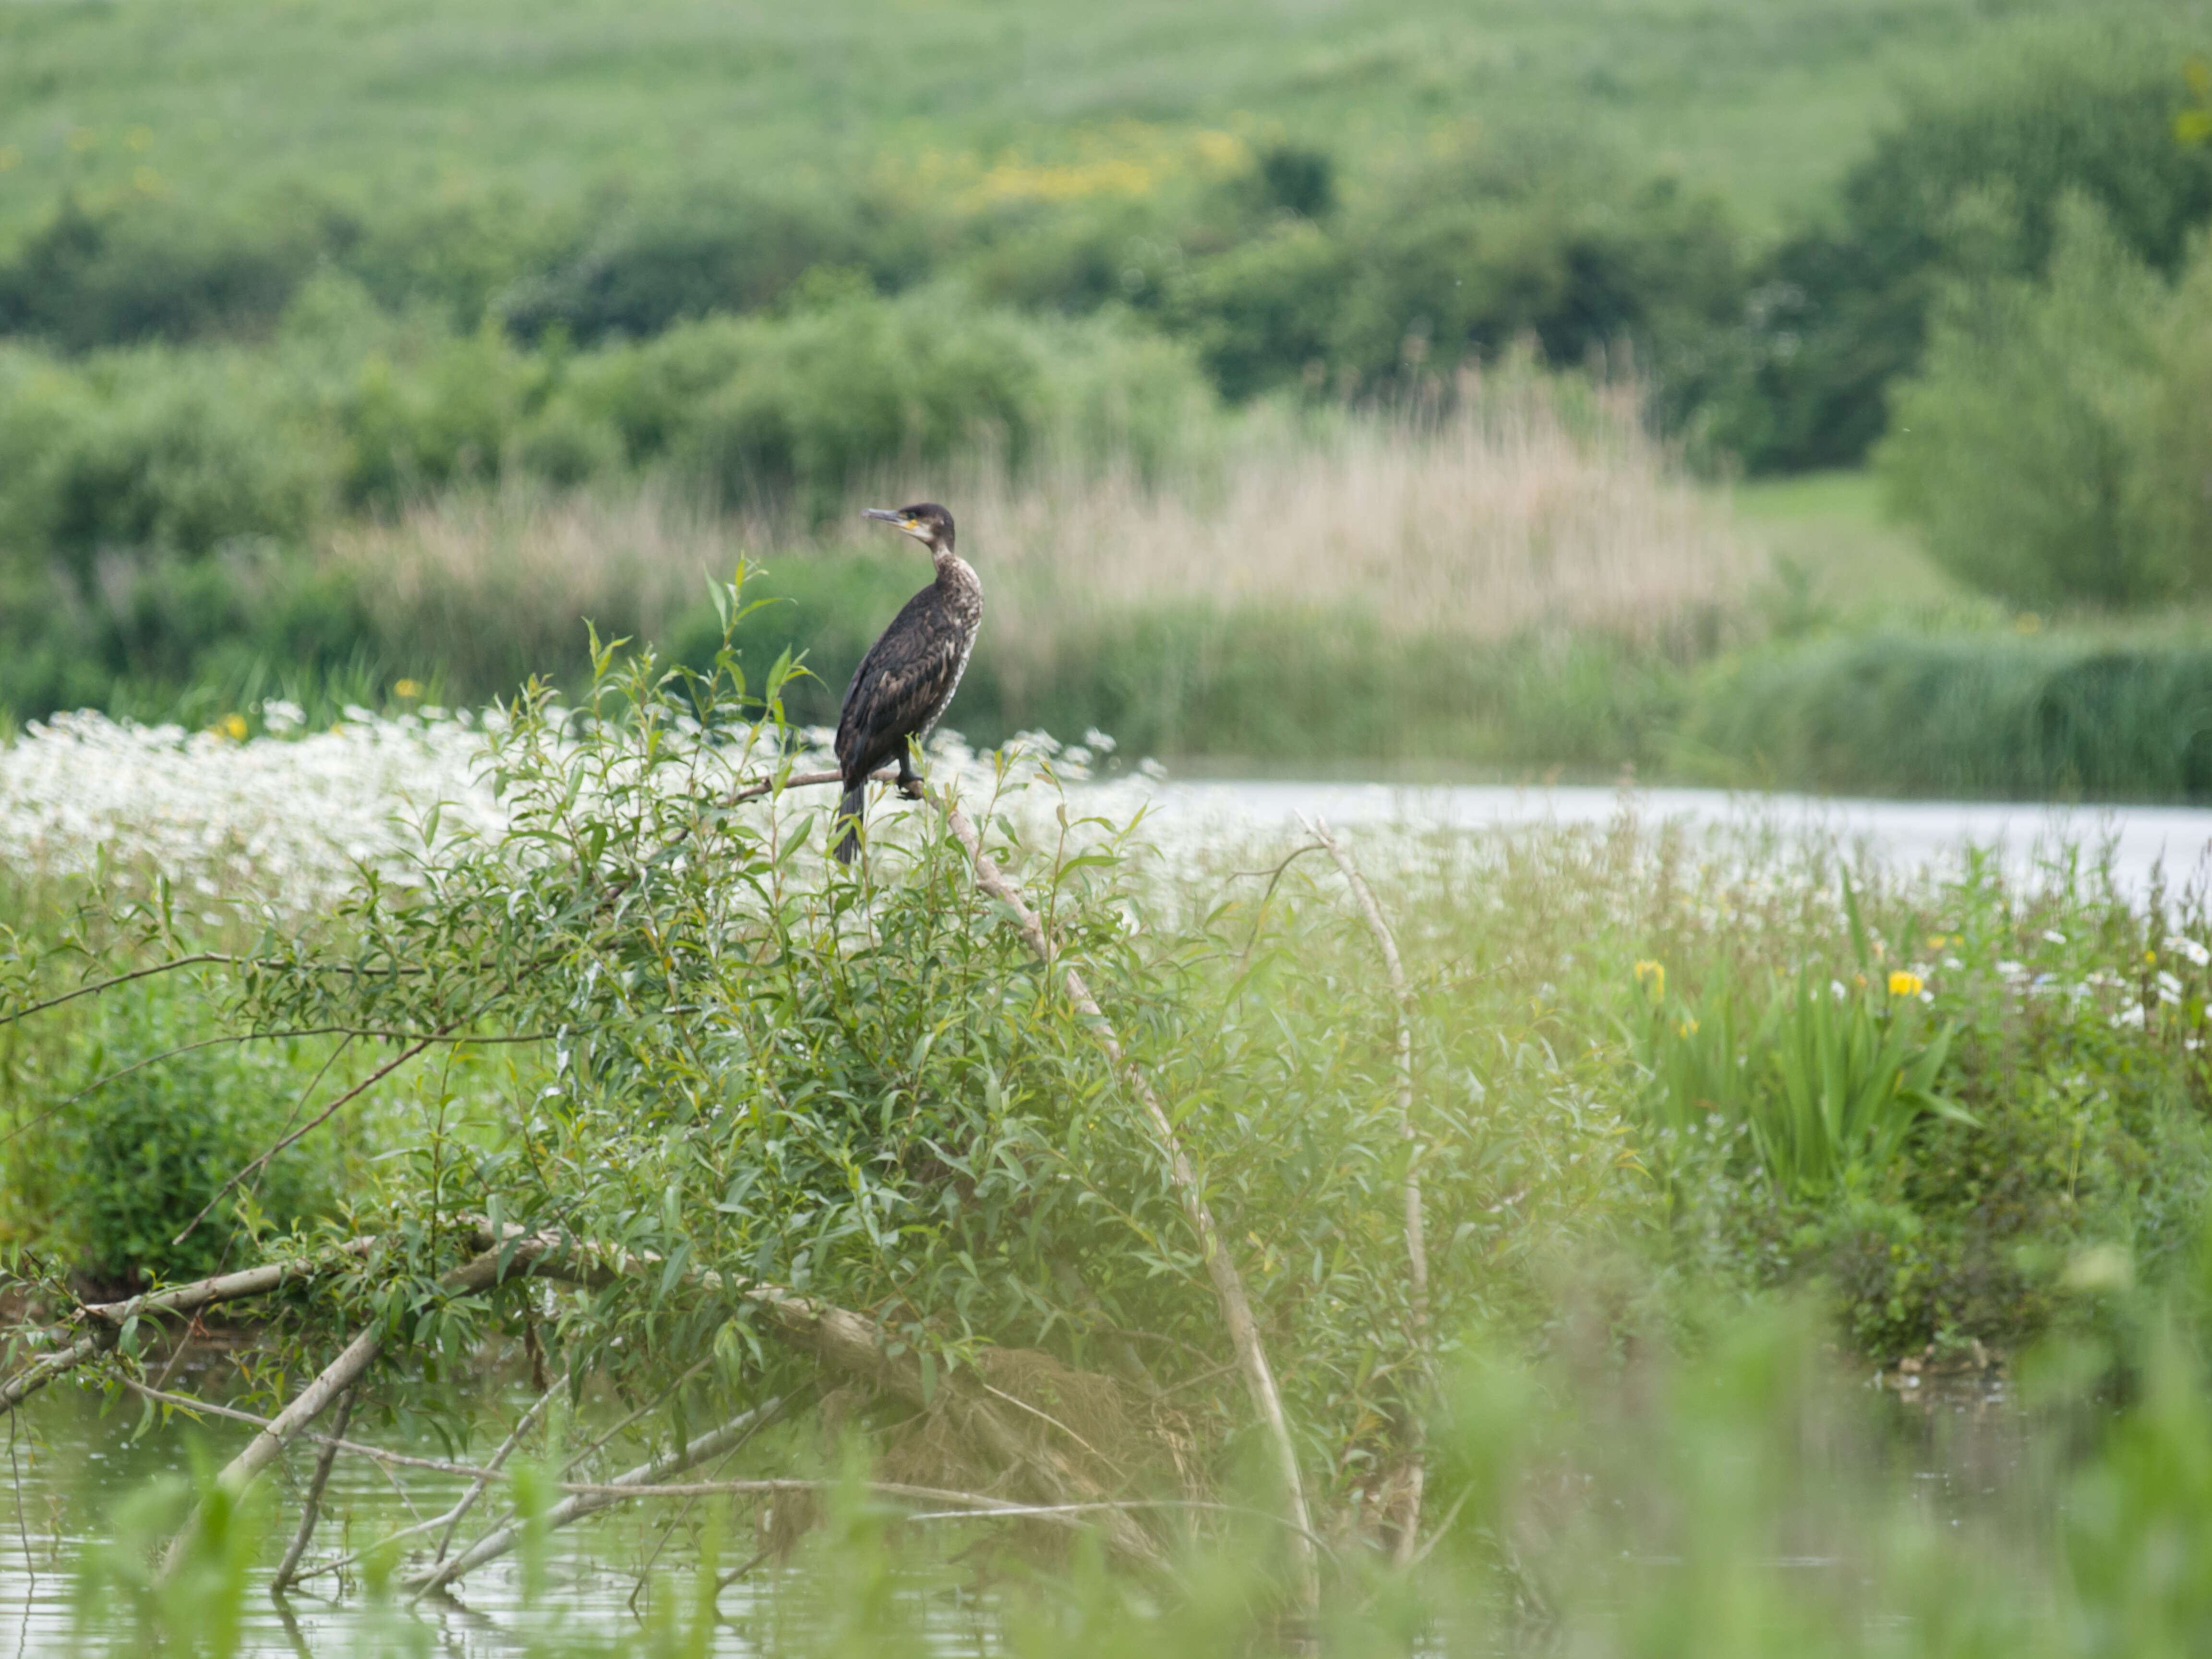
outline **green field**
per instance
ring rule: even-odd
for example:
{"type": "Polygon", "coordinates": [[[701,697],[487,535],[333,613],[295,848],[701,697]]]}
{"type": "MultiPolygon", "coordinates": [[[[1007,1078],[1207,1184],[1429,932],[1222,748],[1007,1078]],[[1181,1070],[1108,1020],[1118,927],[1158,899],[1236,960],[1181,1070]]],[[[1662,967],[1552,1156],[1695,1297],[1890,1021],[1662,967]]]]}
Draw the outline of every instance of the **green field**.
{"type": "Polygon", "coordinates": [[[124,2],[94,6],[14,6],[0,15],[0,231],[33,223],[64,189],[219,203],[300,185],[385,208],[430,207],[511,192],[531,210],[577,210],[593,191],[676,177],[772,181],[904,173],[936,157],[950,167],[1042,167],[1182,152],[1194,134],[1285,134],[1343,151],[1359,174],[1466,126],[1536,124],[1590,135],[1733,198],[1766,230],[1799,217],[1895,108],[1902,85],[1942,85],[1986,54],[2082,15],[2165,21],[2203,12],[2168,0],[2028,0],[1996,8],[1972,0],[1611,0],[1183,6],[1154,0],[1113,8],[866,1],[828,9],[736,4],[301,3],[124,2]]]}

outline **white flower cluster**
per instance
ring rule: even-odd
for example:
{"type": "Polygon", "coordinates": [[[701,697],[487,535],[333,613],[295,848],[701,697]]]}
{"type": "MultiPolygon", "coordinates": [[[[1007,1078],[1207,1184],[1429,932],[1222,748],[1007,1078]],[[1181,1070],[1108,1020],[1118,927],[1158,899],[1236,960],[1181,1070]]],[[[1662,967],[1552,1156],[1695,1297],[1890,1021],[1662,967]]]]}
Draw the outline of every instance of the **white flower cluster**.
{"type": "MultiPolygon", "coordinates": [[[[89,713],[56,715],[0,748],[0,860],[24,873],[66,876],[105,872],[109,879],[132,883],[158,872],[190,900],[224,896],[264,902],[295,914],[326,906],[354,886],[364,864],[392,880],[407,880],[428,813],[437,806],[441,841],[464,828],[495,834],[507,818],[487,766],[489,734],[499,717],[435,709],[386,718],[356,708],[326,732],[302,732],[298,708],[271,702],[261,712],[271,736],[246,740],[171,726],[147,726],[89,713]]],[[[1042,733],[1024,733],[1005,747],[1005,765],[945,733],[932,751],[932,781],[955,787],[973,811],[993,801],[1029,841],[1048,844],[1060,836],[1060,791],[1037,786],[1054,780],[1069,786],[1065,805],[1077,845],[1097,840],[1102,830],[1079,821],[1097,815],[1126,824],[1148,798],[1143,782],[1091,783],[1091,764],[1112,744],[1097,732],[1086,746],[1063,747],[1042,733]]],[[[830,732],[806,732],[809,751],[793,758],[797,772],[829,768],[830,732]]],[[[835,795],[825,790],[785,804],[784,811],[830,808],[835,795]]],[[[871,807],[871,823],[895,823],[897,805],[871,807]]],[[[719,787],[737,781],[708,766],[719,787]]]]}
{"type": "MultiPolygon", "coordinates": [[[[118,722],[94,713],[57,714],[0,749],[0,857],[26,872],[66,875],[161,872],[189,894],[248,893],[298,908],[321,905],[351,886],[363,860],[398,873],[407,823],[441,800],[450,821],[489,828],[501,820],[497,804],[478,768],[485,738],[479,718],[436,710],[387,719],[350,709],[347,719],[325,732],[240,742],[216,732],[118,722]]],[[[264,720],[280,733],[298,726],[297,709],[271,702],[264,720]]]]}

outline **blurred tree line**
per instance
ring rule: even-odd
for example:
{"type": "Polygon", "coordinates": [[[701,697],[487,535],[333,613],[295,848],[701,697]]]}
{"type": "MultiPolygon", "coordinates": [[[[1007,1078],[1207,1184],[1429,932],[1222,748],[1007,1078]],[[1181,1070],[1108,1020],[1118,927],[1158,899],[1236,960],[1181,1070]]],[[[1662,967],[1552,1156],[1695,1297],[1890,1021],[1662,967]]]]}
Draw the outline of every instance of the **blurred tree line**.
{"type": "Polygon", "coordinates": [[[370,207],[292,192],[218,218],[183,200],[65,198],[0,262],[0,702],[22,713],[90,699],[117,676],[185,674],[203,641],[248,629],[270,649],[328,659],[360,636],[345,608],[299,573],[265,579],[335,515],[387,511],[428,491],[523,477],[567,488],[651,471],[677,476],[715,503],[831,506],[864,471],[989,443],[1014,467],[1055,437],[1146,464],[1245,400],[1389,401],[1525,341],[1560,369],[1635,374],[1650,391],[1652,420],[1699,465],[1756,473],[1858,463],[1874,452],[1937,557],[1969,580],[2023,603],[2135,604],[2212,589],[2212,467],[2196,416],[2212,376],[2212,276],[2198,232],[2212,217],[2212,152],[2201,141],[2205,89],[2171,42],[2135,40],[2019,59],[1977,85],[1919,97],[1796,228],[1753,247],[1724,201],[1565,131],[1478,133],[1354,181],[1311,139],[1281,142],[1156,188],[968,199],[878,177],[802,190],[728,179],[610,191],[550,215],[497,196],[370,207]]]}
{"type": "Polygon", "coordinates": [[[1655,390],[1660,418],[1709,459],[1756,473],[1858,463],[1886,429],[1892,386],[1919,364],[1940,296],[1959,283],[2039,276],[2050,260],[2066,199],[2093,203],[2129,254],[2170,276],[2212,213],[2212,153],[2185,134],[2196,94],[2172,42],[2094,39],[2002,65],[1978,86],[1924,90],[1799,225],[1765,248],[1752,247],[1726,202],[1560,131],[1472,134],[1348,189],[1326,147],[1282,141],[1185,187],[969,203],[878,179],[788,189],[723,179],[614,190],[549,215],[501,196],[371,207],[291,192],[218,220],[182,200],[61,198],[46,223],[0,257],[0,332],[76,356],[137,344],[266,340],[311,280],[338,271],[392,313],[434,313],[464,334],[488,323],[518,342],[564,349],[648,339],[702,317],[781,313],[826,271],[888,297],[919,287],[956,290],[969,305],[1069,317],[1109,311],[1186,345],[1230,401],[1292,388],[1331,396],[1377,392],[1532,337],[1553,364],[1574,369],[1626,347],[1655,390]]]}

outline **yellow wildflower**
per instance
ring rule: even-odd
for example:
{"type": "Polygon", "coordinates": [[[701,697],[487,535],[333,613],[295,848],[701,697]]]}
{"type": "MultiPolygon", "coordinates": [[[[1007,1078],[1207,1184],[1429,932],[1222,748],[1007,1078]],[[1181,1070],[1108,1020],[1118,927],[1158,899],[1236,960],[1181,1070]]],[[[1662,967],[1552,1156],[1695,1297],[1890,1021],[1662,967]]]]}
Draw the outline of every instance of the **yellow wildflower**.
{"type": "Polygon", "coordinates": [[[1649,959],[1636,962],[1632,974],[1637,983],[1645,988],[1652,1001],[1656,1003],[1663,999],[1665,986],[1665,972],[1662,963],[1649,959]]]}
{"type": "Polygon", "coordinates": [[[248,729],[247,722],[240,714],[232,712],[216,723],[216,731],[234,741],[242,740],[246,737],[248,729]]]}
{"type": "Polygon", "coordinates": [[[1685,1019],[1678,1026],[1678,1036],[1686,1038],[1694,1035],[1698,1028],[1698,1022],[1693,1018],[1685,1019]]]}
{"type": "Polygon", "coordinates": [[[411,678],[401,678],[394,682],[392,689],[394,696],[403,699],[414,699],[422,696],[424,688],[420,683],[411,678]]]}
{"type": "Polygon", "coordinates": [[[1920,994],[1925,983],[1920,975],[1904,970],[1896,970],[1890,974],[1887,983],[1890,994],[1894,997],[1910,997],[1920,994]]]}

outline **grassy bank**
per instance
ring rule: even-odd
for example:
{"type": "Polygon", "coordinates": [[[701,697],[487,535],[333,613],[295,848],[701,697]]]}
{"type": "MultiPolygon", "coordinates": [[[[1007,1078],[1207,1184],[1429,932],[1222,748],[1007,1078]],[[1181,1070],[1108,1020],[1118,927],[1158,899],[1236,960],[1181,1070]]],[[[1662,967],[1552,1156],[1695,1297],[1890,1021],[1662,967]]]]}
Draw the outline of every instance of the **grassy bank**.
{"type": "MultiPolygon", "coordinates": [[[[2207,1168],[2203,1048],[2212,957],[2202,896],[2116,891],[2090,858],[2060,856],[2013,886],[1993,860],[1948,872],[1844,866],[1751,821],[1716,843],[1641,823],[1356,847],[1407,974],[1402,1005],[1376,972],[1377,940],[1322,849],[1191,841],[1121,843],[1109,797],[1062,799],[1034,753],[1006,769],[947,753],[933,775],[990,805],[990,850],[1051,918],[1055,977],[975,884],[968,854],[933,813],[877,811],[864,876],[823,859],[825,826],[809,802],[720,802],[766,758],[716,684],[659,690],[616,667],[583,725],[540,702],[482,737],[504,799],[456,799],[454,822],[363,849],[369,868],[303,884],[295,853],[359,769],[332,766],[343,734],[208,745],[129,797],[146,819],[127,836],[62,812],[10,902],[6,1218],[31,1325],[74,1304],[69,1272],[125,1282],[205,1265],[173,1255],[173,1219],[285,1119],[163,1110],[176,1087],[313,1121],[252,1202],[218,1205],[217,1261],[275,1253],[312,1276],[271,1304],[264,1385],[307,1374],[363,1330],[386,1345],[361,1385],[356,1422],[441,1426],[456,1455],[509,1437],[470,1378],[542,1374],[526,1397],[605,1405],[611,1446],[580,1445],[568,1407],[516,1437],[527,1473],[486,1498],[527,1534],[555,1485],[769,1401],[790,1409],[726,1467],[788,1486],[662,1495],[699,1500],[647,1532],[636,1584],[702,1589],[723,1540],[757,1525],[763,1550],[797,1549],[777,1595],[788,1650],[897,1650],[930,1603],[902,1589],[994,1597],[988,1615],[1091,1644],[1189,1641],[1194,1652],[1295,1644],[1274,1615],[1297,1592],[1242,1382],[1173,1173],[1056,970],[1079,964],[1203,1171],[1211,1210],[1279,1375],[1296,1461],[1322,1548],[1320,1607],[1330,1644],[1352,1653],[1417,1650],[1425,1640],[1540,1646],[1561,1631],[1604,1651],[1711,1651],[1716,1608],[1757,1652],[1784,1633],[1816,1651],[2016,1627],[2027,1604],[2066,1620],[2126,1616],[2157,1634],[2200,1617],[2197,1584],[2164,1583],[2138,1558],[2200,1536],[2191,1480],[2208,1399],[2194,1337],[2207,1168]],[[1903,1378],[2015,1365],[2039,1385],[2014,1508],[1972,1530],[1917,1522],[1890,1492],[1894,1453],[1835,1385],[1836,1348],[1903,1378]],[[1158,1565],[1017,1518],[967,1554],[901,1540],[915,1492],[980,1490],[985,1443],[966,1437],[975,1399],[1008,1400],[1071,1449],[1054,1465],[1177,1519],[1158,1565]],[[486,1216],[572,1238],[580,1283],[558,1274],[479,1300],[453,1287],[486,1216]],[[186,833],[195,799],[212,807],[245,775],[289,810],[244,847],[186,833]],[[1431,1482],[1417,1562],[1389,1565],[1394,1493],[1423,1456],[1431,1482]],[[1426,1298],[1410,1301],[1405,1218],[1409,1169],[1426,1243],[1426,1298]],[[858,1345],[818,1341],[825,1308],[867,1310],[858,1345]],[[141,966],[171,969],[31,1012],[62,993],[141,966]],[[179,1158],[144,1127],[198,1137],[179,1158]]],[[[88,1555],[92,1626],[176,1626],[258,1583],[288,1525],[251,1504],[213,1508],[186,1576],[156,1587],[128,1547],[88,1555]]],[[[145,1495],[109,1531],[142,1549],[174,1523],[187,1488],[145,1495]]],[[[96,1358],[93,1388],[157,1356],[128,1341],[96,1358]]],[[[428,1540],[397,1540],[371,1583],[427,1559],[428,1540]]],[[[2069,1625],[2033,1621],[2053,1652],[2100,1651],[2069,1625]]]]}

